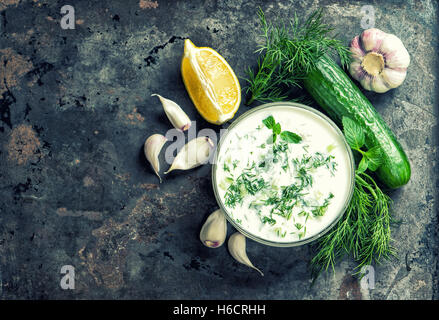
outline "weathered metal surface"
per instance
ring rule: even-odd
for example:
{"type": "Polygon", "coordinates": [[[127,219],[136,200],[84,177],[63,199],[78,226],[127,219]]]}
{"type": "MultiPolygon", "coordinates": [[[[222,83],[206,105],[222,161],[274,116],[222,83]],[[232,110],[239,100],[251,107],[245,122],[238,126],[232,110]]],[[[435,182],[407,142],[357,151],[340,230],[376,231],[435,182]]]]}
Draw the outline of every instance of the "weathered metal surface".
{"type": "MultiPolygon", "coordinates": [[[[288,299],[438,299],[438,248],[437,205],[438,195],[437,110],[438,100],[438,4],[435,0],[358,2],[332,1],[137,1],[72,1],[76,16],[76,29],[67,31],[60,27],[62,2],[38,0],[2,0],[0,6],[0,299],[162,298],[211,299],[217,298],[288,299]],[[331,273],[318,279],[312,288],[307,264],[312,256],[310,246],[295,248],[271,248],[248,240],[248,254],[254,263],[264,271],[266,277],[232,260],[225,246],[214,250],[206,248],[198,241],[199,230],[207,215],[217,208],[212,190],[209,165],[190,171],[170,174],[161,185],[146,163],[142,148],[145,138],[154,133],[164,133],[171,127],[158,100],[149,95],[157,93],[178,102],[196,123],[197,130],[218,127],[208,124],[198,115],[187,94],[180,76],[180,64],[184,38],[190,38],[196,45],[213,47],[224,56],[240,77],[245,77],[245,68],[256,63],[255,51],[259,42],[257,8],[260,4],[269,18],[287,18],[296,10],[301,16],[321,7],[326,8],[326,22],[333,24],[345,43],[361,31],[362,5],[373,5],[377,27],[400,37],[410,53],[412,60],[405,83],[399,88],[384,94],[366,94],[399,138],[410,159],[413,173],[409,184],[393,193],[394,215],[402,223],[392,229],[400,258],[375,267],[375,289],[363,289],[352,275],[355,264],[347,258],[331,273]],[[74,290],[63,290],[60,285],[62,265],[75,266],[76,281],[74,290]]],[[[238,114],[245,112],[249,107],[242,105],[238,114]]]]}

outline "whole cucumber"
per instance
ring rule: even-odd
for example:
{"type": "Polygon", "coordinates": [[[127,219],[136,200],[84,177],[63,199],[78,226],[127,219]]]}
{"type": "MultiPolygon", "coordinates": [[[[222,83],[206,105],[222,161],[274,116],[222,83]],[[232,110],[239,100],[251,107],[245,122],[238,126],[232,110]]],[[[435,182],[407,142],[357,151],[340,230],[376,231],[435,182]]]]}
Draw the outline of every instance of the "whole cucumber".
{"type": "Polygon", "coordinates": [[[365,129],[366,139],[365,145],[369,149],[375,146],[379,146],[383,153],[383,162],[376,172],[379,179],[387,186],[391,188],[397,188],[405,184],[409,181],[411,173],[410,164],[406,155],[400,144],[390,129],[370,102],[341,68],[328,56],[322,56],[318,61],[315,69],[310,72],[304,81],[305,88],[321,107],[336,121],[340,123],[343,116],[348,116],[355,120],[365,129]]]}

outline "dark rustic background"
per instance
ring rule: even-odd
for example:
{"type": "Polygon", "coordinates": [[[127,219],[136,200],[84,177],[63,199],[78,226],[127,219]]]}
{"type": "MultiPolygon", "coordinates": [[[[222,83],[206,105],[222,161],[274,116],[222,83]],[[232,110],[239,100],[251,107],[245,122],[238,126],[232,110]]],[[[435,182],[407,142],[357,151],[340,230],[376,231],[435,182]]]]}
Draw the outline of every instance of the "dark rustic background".
{"type": "MultiPolygon", "coordinates": [[[[162,1],[97,1],[0,0],[0,299],[82,299],[87,298],[134,299],[216,299],[425,299],[438,298],[438,233],[437,220],[438,180],[438,30],[438,5],[436,0],[342,1],[162,1]],[[376,27],[401,37],[412,58],[405,84],[385,94],[366,94],[393,130],[409,156],[412,166],[412,178],[408,185],[392,193],[395,202],[393,215],[401,222],[392,230],[399,259],[375,267],[375,289],[363,290],[351,275],[355,264],[347,258],[339,265],[335,273],[320,277],[312,288],[307,264],[312,256],[310,245],[297,248],[271,248],[248,240],[248,256],[265,272],[265,277],[233,260],[224,246],[216,250],[204,248],[198,239],[199,229],[209,213],[217,208],[211,185],[210,166],[170,175],[160,185],[142,155],[143,141],[152,133],[165,133],[170,127],[158,99],[149,96],[158,93],[179,103],[196,123],[197,128],[220,128],[208,124],[198,115],[187,94],[180,76],[180,64],[184,38],[190,38],[197,46],[210,46],[225,57],[239,77],[245,77],[245,68],[256,63],[255,49],[262,40],[258,35],[257,7],[261,6],[269,19],[291,17],[295,10],[301,16],[321,7],[325,8],[327,22],[333,25],[344,43],[360,33],[361,7],[367,4],[375,8],[376,27]],[[76,272],[76,289],[64,291],[60,286],[62,265],[74,265],[76,272]],[[69,3],[75,8],[76,29],[62,30],[60,8],[69,3]]],[[[242,105],[238,115],[250,108],[242,105]]]]}

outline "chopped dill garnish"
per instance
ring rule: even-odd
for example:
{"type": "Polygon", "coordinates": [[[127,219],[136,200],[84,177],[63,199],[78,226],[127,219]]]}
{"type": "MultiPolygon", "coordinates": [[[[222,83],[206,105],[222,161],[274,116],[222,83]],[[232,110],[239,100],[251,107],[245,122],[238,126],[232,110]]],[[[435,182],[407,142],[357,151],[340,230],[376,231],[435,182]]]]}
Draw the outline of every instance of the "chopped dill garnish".
{"type": "Polygon", "coordinates": [[[280,237],[284,238],[286,235],[286,231],[282,232],[282,228],[278,227],[274,229],[274,231],[278,237],[280,237]]]}
{"type": "Polygon", "coordinates": [[[306,234],[306,226],[304,227],[302,232],[298,233],[298,236],[299,240],[303,238],[306,234]]]}
{"type": "Polygon", "coordinates": [[[276,224],[276,220],[270,217],[264,216],[263,218],[262,216],[262,220],[261,218],[263,224],[267,223],[271,225],[272,225],[276,224]]]}
{"type": "Polygon", "coordinates": [[[259,191],[266,187],[266,183],[263,178],[257,178],[257,174],[251,171],[255,168],[255,163],[253,162],[252,166],[243,170],[243,171],[239,177],[231,183],[226,192],[225,197],[225,205],[234,209],[237,203],[242,203],[244,194],[243,187],[248,194],[255,195],[259,191]]]}
{"type": "Polygon", "coordinates": [[[330,203],[330,201],[334,196],[331,192],[329,195],[324,201],[323,205],[319,206],[315,208],[311,211],[314,217],[319,217],[324,215],[325,214],[330,203]]]}

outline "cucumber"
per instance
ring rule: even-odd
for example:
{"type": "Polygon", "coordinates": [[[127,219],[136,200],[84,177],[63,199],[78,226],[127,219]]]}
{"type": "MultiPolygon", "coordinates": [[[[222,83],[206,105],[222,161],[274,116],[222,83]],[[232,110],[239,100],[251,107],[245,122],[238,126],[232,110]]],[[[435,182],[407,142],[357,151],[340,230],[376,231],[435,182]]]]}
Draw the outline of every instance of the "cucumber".
{"type": "Polygon", "coordinates": [[[316,68],[311,71],[304,80],[304,87],[316,101],[328,114],[331,118],[340,123],[343,116],[348,116],[355,120],[362,126],[365,131],[366,139],[365,145],[369,149],[375,146],[379,146],[383,153],[383,162],[376,172],[380,181],[390,188],[397,188],[405,184],[409,181],[411,173],[410,163],[403,149],[390,129],[370,102],[346,74],[332,59],[327,56],[322,56],[316,64],[316,68]]]}

